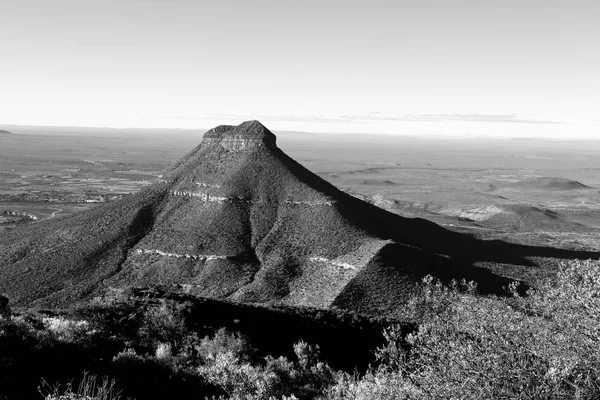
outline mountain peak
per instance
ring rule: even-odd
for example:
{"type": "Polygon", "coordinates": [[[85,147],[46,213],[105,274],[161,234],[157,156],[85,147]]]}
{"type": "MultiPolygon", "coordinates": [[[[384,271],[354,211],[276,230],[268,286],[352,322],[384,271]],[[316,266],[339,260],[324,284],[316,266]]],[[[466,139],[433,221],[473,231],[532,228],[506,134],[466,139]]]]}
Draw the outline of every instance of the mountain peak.
{"type": "Polygon", "coordinates": [[[225,125],[218,126],[208,131],[204,134],[202,144],[206,146],[219,146],[230,151],[241,151],[263,147],[272,148],[276,147],[276,136],[257,120],[246,121],[237,126],[225,125]]]}

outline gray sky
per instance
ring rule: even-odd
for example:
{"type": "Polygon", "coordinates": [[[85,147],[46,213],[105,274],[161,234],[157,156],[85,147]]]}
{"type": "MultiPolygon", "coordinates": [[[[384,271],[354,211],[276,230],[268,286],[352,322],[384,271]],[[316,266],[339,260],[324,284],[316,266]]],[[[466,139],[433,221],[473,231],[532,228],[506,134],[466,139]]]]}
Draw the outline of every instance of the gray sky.
{"type": "Polygon", "coordinates": [[[568,137],[600,138],[600,1],[519,0],[301,1],[101,0],[0,0],[0,124],[199,128],[257,118],[273,129],[337,132],[374,132],[412,134],[568,137]]]}

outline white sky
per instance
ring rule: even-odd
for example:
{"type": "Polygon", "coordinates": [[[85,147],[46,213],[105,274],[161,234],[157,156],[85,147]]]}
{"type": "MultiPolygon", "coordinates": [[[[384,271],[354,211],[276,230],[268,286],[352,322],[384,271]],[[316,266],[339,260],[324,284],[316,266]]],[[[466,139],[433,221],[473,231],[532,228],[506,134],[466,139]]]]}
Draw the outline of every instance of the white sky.
{"type": "Polygon", "coordinates": [[[409,1],[173,0],[0,0],[0,124],[136,127],[204,128],[256,118],[273,130],[454,135],[600,138],[600,1],[560,0],[431,0],[409,1]]]}

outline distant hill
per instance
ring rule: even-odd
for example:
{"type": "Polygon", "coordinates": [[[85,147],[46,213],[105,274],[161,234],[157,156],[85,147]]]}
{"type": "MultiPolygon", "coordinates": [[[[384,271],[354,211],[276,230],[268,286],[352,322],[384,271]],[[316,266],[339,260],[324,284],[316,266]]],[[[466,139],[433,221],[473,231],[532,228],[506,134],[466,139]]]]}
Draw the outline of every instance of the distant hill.
{"type": "Polygon", "coordinates": [[[497,184],[489,185],[488,190],[492,191],[500,189],[514,189],[530,191],[534,190],[543,191],[560,191],[583,190],[594,189],[578,181],[563,178],[553,177],[535,177],[533,178],[525,179],[515,182],[505,182],[497,184]]]}
{"type": "Polygon", "coordinates": [[[0,292],[6,293],[16,305],[62,306],[91,297],[111,287],[179,285],[185,293],[241,302],[324,308],[335,307],[371,314],[394,313],[425,275],[432,274],[446,280],[462,277],[477,280],[481,291],[499,293],[511,280],[491,273],[477,266],[508,264],[532,265],[531,257],[540,256],[598,257],[593,253],[577,254],[555,249],[540,249],[494,241],[481,241],[470,236],[452,232],[425,220],[403,218],[346,194],[298,164],[277,147],[275,135],[257,121],[249,121],[236,126],[219,126],[206,132],[201,144],[164,171],[159,181],[128,197],[67,218],[51,220],[14,230],[0,237],[0,292]]]}
{"type": "Polygon", "coordinates": [[[567,191],[568,190],[591,189],[593,188],[574,180],[559,178],[547,177],[549,178],[540,178],[535,181],[535,183],[538,187],[542,189],[567,191]]]}

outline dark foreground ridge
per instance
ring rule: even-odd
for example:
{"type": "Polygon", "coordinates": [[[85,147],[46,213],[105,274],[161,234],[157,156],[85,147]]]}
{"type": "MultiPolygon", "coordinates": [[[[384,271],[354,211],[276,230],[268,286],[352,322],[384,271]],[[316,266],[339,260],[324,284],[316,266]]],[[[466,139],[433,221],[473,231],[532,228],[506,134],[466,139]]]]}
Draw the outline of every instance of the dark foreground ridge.
{"type": "Polygon", "coordinates": [[[11,135],[14,133],[4,130],[0,130],[0,135],[4,135],[6,134],[11,135]]]}
{"type": "Polygon", "coordinates": [[[30,227],[19,228],[0,238],[0,292],[6,293],[16,305],[63,306],[95,296],[112,287],[178,285],[184,293],[240,302],[323,308],[335,307],[371,314],[390,313],[405,301],[423,275],[432,274],[444,280],[459,278],[476,280],[483,293],[501,293],[510,280],[489,271],[501,271],[504,264],[536,269],[545,258],[599,258],[599,253],[517,245],[499,241],[485,241],[447,230],[426,220],[405,218],[383,210],[340,191],[290,158],[277,147],[275,135],[256,120],[234,126],[219,126],[207,132],[199,146],[164,171],[157,182],[126,198],[70,217],[45,221],[30,227]]]}

